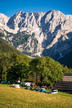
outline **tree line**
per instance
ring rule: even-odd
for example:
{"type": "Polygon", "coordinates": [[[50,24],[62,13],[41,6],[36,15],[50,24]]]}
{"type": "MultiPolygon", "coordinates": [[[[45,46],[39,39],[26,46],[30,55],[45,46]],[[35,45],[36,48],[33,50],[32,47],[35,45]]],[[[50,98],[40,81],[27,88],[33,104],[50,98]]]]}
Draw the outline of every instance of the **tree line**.
{"type": "Polygon", "coordinates": [[[45,56],[47,57],[42,57],[31,59],[25,55],[18,55],[18,54],[14,52],[15,53],[4,53],[0,54],[0,81],[5,80],[12,82],[17,82],[18,80],[23,81],[29,77],[29,75],[34,76],[36,77],[36,83],[38,83],[37,80],[38,75],[39,77],[40,75],[40,80],[42,84],[44,81],[48,84],[49,82],[49,84],[53,84],[58,80],[62,80],[64,73],[72,73],[72,70],[66,67],[68,66],[65,66],[65,67],[58,62],[49,57],[45,56]]]}

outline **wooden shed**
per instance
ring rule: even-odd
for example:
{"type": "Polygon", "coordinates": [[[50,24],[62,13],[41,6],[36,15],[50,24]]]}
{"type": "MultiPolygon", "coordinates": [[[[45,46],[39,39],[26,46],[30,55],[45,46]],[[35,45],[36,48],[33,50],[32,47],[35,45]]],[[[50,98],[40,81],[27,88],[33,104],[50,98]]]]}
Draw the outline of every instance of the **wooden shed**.
{"type": "Polygon", "coordinates": [[[68,92],[72,93],[72,74],[64,74],[63,81],[57,81],[54,86],[55,89],[58,89],[58,91],[68,92]]]}

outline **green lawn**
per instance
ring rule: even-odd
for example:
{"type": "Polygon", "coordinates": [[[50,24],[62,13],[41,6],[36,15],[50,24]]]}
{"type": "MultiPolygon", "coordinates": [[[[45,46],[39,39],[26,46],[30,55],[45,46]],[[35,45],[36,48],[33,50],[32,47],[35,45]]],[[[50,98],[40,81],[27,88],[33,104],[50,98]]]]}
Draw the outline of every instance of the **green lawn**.
{"type": "Polygon", "coordinates": [[[10,85],[6,84],[7,85],[3,84],[0,84],[0,108],[72,108],[72,94],[60,93],[60,92],[57,94],[51,94],[38,92],[24,89],[22,88],[19,89],[10,87],[10,85]]]}

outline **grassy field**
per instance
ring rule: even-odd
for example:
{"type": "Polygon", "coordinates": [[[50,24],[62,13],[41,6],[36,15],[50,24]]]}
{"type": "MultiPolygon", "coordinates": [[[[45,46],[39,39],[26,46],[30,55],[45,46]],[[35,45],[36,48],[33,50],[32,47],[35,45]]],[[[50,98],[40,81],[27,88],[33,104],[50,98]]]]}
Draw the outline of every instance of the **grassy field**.
{"type": "Polygon", "coordinates": [[[22,88],[19,89],[10,87],[10,85],[6,85],[0,84],[0,108],[72,108],[72,94],[60,93],[60,92],[57,94],[51,94],[38,92],[24,89],[22,88]]]}

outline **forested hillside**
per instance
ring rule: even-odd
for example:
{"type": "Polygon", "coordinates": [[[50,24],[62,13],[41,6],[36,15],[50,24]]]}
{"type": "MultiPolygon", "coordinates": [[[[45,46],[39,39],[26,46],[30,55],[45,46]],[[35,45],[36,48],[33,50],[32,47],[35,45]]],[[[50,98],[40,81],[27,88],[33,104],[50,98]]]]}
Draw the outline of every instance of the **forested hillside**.
{"type": "Polygon", "coordinates": [[[2,40],[0,40],[0,53],[11,53],[15,52],[19,54],[23,54],[20,52],[16,49],[8,44],[2,40]]]}
{"type": "Polygon", "coordinates": [[[42,57],[31,59],[24,55],[19,55],[15,52],[13,53],[4,53],[0,54],[0,81],[5,80],[12,82],[10,83],[17,82],[19,79],[21,82],[26,80],[27,82],[28,77],[31,76],[36,79],[36,85],[38,82],[38,76],[39,78],[41,83],[45,82],[45,84],[50,85],[54,84],[55,82],[59,80],[60,81],[62,80],[64,72],[65,73],[72,73],[72,71],[65,66],[65,67],[63,66],[58,62],[49,57],[42,57]]]}

